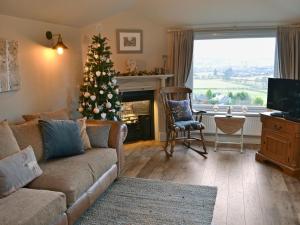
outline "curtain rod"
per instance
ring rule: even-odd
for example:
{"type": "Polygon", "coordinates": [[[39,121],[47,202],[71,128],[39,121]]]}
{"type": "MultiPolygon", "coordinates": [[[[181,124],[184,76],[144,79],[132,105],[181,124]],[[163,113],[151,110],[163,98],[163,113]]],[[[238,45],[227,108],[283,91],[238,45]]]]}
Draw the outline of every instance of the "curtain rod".
{"type": "Polygon", "coordinates": [[[168,32],[182,31],[187,30],[192,30],[195,32],[200,32],[219,31],[233,31],[252,30],[274,30],[278,28],[279,27],[285,27],[300,28],[300,24],[291,24],[287,25],[280,25],[262,26],[239,26],[221,27],[212,27],[194,28],[187,28],[189,27],[180,28],[168,29],[168,32]]]}

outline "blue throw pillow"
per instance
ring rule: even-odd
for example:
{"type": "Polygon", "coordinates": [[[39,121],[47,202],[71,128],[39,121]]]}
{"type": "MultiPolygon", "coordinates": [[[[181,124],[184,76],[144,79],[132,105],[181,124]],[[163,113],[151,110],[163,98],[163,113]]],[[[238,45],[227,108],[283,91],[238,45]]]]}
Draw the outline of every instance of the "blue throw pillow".
{"type": "Polygon", "coordinates": [[[38,120],[41,127],[43,139],[44,153],[45,160],[63,157],[76,155],[84,153],[84,149],[82,141],[80,135],[80,129],[78,123],[70,120],[38,120]]]}
{"type": "Polygon", "coordinates": [[[176,100],[169,100],[168,103],[169,106],[171,111],[172,111],[173,117],[176,122],[179,121],[184,121],[193,120],[192,113],[190,105],[190,101],[188,100],[174,101],[176,100]]]}

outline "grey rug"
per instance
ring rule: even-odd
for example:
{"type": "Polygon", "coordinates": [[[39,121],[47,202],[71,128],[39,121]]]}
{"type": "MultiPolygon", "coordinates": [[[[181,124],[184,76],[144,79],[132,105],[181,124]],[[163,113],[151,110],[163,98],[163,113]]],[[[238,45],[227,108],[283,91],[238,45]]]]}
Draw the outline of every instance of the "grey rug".
{"type": "Polygon", "coordinates": [[[144,179],[123,177],[117,180],[95,203],[79,220],[75,225],[210,225],[212,220],[214,207],[217,191],[216,187],[177,184],[169,182],[148,180],[144,179]]]}

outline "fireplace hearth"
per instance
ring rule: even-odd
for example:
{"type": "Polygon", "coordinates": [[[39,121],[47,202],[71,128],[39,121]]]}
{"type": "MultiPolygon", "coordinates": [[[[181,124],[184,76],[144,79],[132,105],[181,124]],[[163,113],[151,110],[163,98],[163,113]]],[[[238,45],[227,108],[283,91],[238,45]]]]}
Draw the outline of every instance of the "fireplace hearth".
{"type": "Polygon", "coordinates": [[[131,91],[122,93],[122,102],[123,110],[121,114],[121,118],[123,122],[127,125],[128,129],[128,134],[125,142],[130,142],[140,140],[149,140],[154,139],[154,91],[152,90],[150,91],[131,91]]]}

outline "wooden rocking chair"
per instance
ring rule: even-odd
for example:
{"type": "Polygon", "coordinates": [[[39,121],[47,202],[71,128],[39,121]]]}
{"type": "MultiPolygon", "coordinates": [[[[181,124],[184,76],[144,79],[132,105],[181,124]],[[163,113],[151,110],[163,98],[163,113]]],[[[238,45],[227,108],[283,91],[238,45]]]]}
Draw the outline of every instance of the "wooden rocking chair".
{"type": "Polygon", "coordinates": [[[202,131],[206,128],[202,122],[202,115],[206,111],[197,111],[192,109],[191,95],[192,91],[190,88],[176,87],[167,87],[160,90],[160,92],[166,114],[166,124],[167,140],[164,149],[165,152],[168,157],[172,157],[174,150],[176,140],[183,140],[183,144],[190,149],[196,152],[205,158],[207,158],[206,156],[207,152],[203,135],[202,131]],[[169,105],[170,100],[180,101],[181,100],[188,100],[191,112],[195,119],[182,121],[176,121],[174,118],[174,111],[169,105]],[[196,149],[191,146],[191,141],[198,141],[201,143],[203,150],[196,149]],[[192,137],[190,132],[194,130],[199,130],[200,138],[192,137]],[[171,149],[168,151],[169,144],[171,149]]]}

